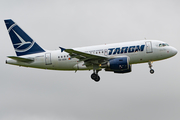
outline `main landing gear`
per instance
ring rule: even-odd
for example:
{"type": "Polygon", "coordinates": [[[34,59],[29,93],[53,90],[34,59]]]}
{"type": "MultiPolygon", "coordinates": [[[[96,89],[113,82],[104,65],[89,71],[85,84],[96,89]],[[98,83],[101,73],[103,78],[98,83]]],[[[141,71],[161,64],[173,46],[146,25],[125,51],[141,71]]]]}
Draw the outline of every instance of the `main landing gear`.
{"type": "Polygon", "coordinates": [[[100,78],[98,74],[99,70],[93,70],[95,71],[91,74],[91,77],[95,82],[99,82],[100,80],[100,78]]]}
{"type": "Polygon", "coordinates": [[[148,62],[150,70],[150,73],[153,74],[154,72],[154,70],[152,68],[152,62],[148,62]]]}

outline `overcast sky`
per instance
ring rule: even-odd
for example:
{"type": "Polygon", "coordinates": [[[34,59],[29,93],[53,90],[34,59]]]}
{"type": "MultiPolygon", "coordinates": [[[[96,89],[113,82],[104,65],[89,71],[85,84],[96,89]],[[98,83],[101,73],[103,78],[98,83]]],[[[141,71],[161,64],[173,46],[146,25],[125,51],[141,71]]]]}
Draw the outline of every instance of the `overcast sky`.
{"type": "Polygon", "coordinates": [[[4,19],[12,19],[24,30],[39,44],[44,48],[51,50],[58,49],[59,46],[69,48],[110,43],[114,43],[147,39],[156,39],[164,41],[176,48],[180,51],[180,1],[178,0],[97,0],[43,0],[31,0],[27,1],[23,0],[0,0],[0,38],[1,42],[0,47],[0,68],[1,72],[0,81],[0,119],[3,120],[111,120],[180,120],[180,63],[179,65],[180,57],[179,52],[176,56],[169,59],[152,63],[155,73],[151,76],[147,63],[141,64],[133,65],[133,72],[126,74],[116,74],[103,71],[99,72],[101,80],[98,84],[89,78],[93,71],[79,71],[75,72],[42,70],[38,69],[20,67],[5,64],[6,56],[15,54],[13,47],[4,23],[4,19]]]}

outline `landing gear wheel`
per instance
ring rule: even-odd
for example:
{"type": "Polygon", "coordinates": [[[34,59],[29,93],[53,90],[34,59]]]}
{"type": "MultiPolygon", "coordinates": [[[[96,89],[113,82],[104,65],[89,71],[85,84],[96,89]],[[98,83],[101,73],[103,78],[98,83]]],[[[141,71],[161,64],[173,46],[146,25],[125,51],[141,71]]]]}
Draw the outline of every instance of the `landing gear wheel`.
{"type": "Polygon", "coordinates": [[[150,70],[150,73],[153,74],[154,72],[154,70],[152,68],[152,62],[150,62],[152,61],[148,62],[150,70]]]}
{"type": "Polygon", "coordinates": [[[100,78],[97,74],[97,78],[93,80],[96,82],[99,82],[100,80],[100,78]]]}
{"type": "Polygon", "coordinates": [[[96,74],[94,72],[91,76],[91,77],[95,82],[99,82],[100,81],[100,77],[96,74]]]}
{"type": "Polygon", "coordinates": [[[152,70],[151,68],[150,73],[153,74],[154,72],[153,68],[152,70]]]}
{"type": "Polygon", "coordinates": [[[91,77],[94,81],[97,77],[97,76],[94,72],[91,76],[91,77]]]}

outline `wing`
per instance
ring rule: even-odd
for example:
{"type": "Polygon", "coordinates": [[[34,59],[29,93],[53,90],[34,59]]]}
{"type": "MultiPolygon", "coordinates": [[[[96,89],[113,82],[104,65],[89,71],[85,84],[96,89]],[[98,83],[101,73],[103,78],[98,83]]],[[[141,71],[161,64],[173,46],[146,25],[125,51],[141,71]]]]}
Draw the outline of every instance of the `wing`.
{"type": "Polygon", "coordinates": [[[76,58],[80,60],[80,61],[89,62],[93,62],[91,63],[96,62],[98,64],[108,59],[109,58],[101,55],[96,55],[83,52],[72,49],[67,49],[60,47],[61,51],[63,52],[64,51],[68,53],[69,53],[69,54],[72,58],[76,58]]]}

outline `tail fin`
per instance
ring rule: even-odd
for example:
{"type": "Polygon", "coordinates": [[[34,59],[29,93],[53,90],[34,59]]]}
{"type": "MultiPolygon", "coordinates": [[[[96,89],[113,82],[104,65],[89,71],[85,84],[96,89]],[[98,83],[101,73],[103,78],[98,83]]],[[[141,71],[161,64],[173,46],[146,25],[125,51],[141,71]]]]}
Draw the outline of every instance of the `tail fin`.
{"type": "Polygon", "coordinates": [[[17,56],[19,56],[31,54],[43,52],[45,52],[45,50],[41,48],[38,44],[25,33],[13,20],[9,19],[5,20],[4,20],[8,31],[13,45],[17,56]]]}

